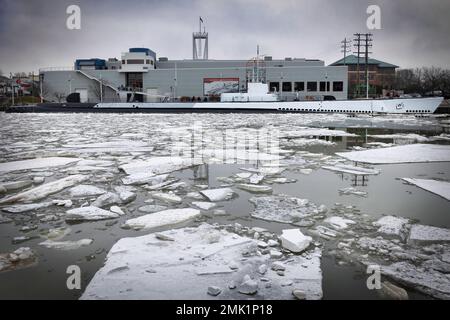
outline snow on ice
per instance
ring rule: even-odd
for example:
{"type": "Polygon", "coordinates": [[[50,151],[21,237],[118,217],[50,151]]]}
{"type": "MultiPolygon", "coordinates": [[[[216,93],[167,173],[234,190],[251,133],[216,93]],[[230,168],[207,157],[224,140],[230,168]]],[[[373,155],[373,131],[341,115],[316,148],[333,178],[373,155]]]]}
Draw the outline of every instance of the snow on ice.
{"type": "Polygon", "coordinates": [[[268,254],[263,255],[259,254],[256,240],[240,236],[224,230],[217,230],[211,225],[204,224],[195,228],[186,228],[166,231],[161,233],[170,237],[173,241],[160,240],[153,234],[132,238],[122,238],[111,248],[104,266],[96,273],[80,299],[195,299],[201,300],[210,299],[245,299],[249,298],[270,299],[294,299],[293,290],[303,291],[305,299],[320,299],[322,295],[322,275],[320,265],[321,250],[317,248],[301,256],[293,256],[283,262],[284,271],[266,268],[264,276],[260,273],[262,265],[270,266],[274,263],[268,254]],[[217,241],[210,243],[208,234],[218,234],[217,241]]]}
{"type": "Polygon", "coordinates": [[[405,145],[386,148],[374,149],[361,151],[343,152],[336,153],[337,155],[352,161],[375,164],[406,163],[435,162],[446,162],[450,161],[450,145],[420,144],[412,144],[410,145],[405,145]]]}
{"type": "Polygon", "coordinates": [[[416,185],[418,187],[440,196],[448,200],[450,200],[450,182],[427,179],[402,178],[402,179],[410,184],[416,185]]]}

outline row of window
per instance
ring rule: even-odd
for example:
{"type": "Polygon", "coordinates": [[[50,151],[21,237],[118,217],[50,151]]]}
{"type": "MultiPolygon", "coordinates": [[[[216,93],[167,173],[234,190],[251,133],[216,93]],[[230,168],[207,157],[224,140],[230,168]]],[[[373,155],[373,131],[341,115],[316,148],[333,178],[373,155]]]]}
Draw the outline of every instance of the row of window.
{"type": "Polygon", "coordinates": [[[143,60],[145,59],[129,59],[127,60],[122,60],[122,64],[148,64],[153,65],[154,61],[149,59],[143,60]]]}
{"type": "MultiPolygon", "coordinates": [[[[316,92],[318,91],[323,92],[330,92],[331,82],[327,82],[323,81],[317,82],[308,81],[306,84],[306,92],[316,92]]],[[[281,82],[281,88],[283,92],[301,92],[305,91],[305,82],[281,82]]],[[[344,83],[341,81],[332,81],[332,92],[343,92],[344,88],[344,83]]],[[[271,92],[280,92],[280,82],[270,82],[269,87],[271,92]]]]}
{"type": "Polygon", "coordinates": [[[429,110],[408,110],[405,112],[410,113],[431,113],[431,111],[429,110]]]}
{"type": "Polygon", "coordinates": [[[292,111],[311,112],[319,112],[324,113],[322,112],[337,113],[353,113],[370,114],[371,112],[372,111],[353,110],[339,110],[321,109],[301,108],[278,108],[278,110],[283,111],[292,111]]]}
{"type": "MultiPolygon", "coordinates": [[[[352,110],[339,110],[321,109],[301,108],[278,108],[278,110],[283,111],[293,111],[314,112],[320,112],[341,113],[351,113],[370,114],[371,112],[372,111],[352,110]]],[[[429,110],[408,110],[405,112],[410,113],[431,113],[431,111],[429,110]]]]}

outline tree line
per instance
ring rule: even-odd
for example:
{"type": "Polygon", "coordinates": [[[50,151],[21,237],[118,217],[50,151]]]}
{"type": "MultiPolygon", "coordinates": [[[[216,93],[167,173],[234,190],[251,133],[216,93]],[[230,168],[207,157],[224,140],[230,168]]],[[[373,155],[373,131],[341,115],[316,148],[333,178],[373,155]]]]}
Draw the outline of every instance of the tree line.
{"type": "Polygon", "coordinates": [[[398,90],[403,90],[406,94],[417,93],[424,95],[428,95],[440,92],[448,98],[450,95],[450,70],[436,67],[422,67],[424,68],[406,69],[401,69],[396,72],[395,87],[398,90]]]}

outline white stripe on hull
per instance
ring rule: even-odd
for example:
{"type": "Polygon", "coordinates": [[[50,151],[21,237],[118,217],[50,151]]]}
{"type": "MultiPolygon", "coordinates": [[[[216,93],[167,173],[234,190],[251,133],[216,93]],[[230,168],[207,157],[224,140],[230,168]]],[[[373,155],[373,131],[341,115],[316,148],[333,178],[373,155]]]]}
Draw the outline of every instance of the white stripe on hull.
{"type": "Polygon", "coordinates": [[[341,101],[337,100],[329,101],[306,101],[284,102],[272,102],[218,103],[126,103],[98,103],[94,108],[123,109],[133,109],[137,108],[148,109],[188,109],[237,110],[241,109],[250,110],[268,110],[290,112],[355,113],[382,113],[405,114],[434,113],[444,99],[441,96],[434,98],[400,99],[372,100],[349,100],[341,101]]]}

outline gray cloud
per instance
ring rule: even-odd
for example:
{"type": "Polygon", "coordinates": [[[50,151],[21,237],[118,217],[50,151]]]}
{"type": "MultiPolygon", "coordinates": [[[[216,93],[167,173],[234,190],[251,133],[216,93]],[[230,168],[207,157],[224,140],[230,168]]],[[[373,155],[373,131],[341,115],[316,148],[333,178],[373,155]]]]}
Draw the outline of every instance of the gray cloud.
{"type": "Polygon", "coordinates": [[[406,67],[427,66],[434,65],[450,68],[450,38],[448,34],[450,27],[450,0],[277,0],[240,0],[130,1],[44,0],[37,1],[13,0],[0,0],[0,68],[4,73],[20,71],[37,71],[40,67],[72,65],[76,58],[103,57],[119,57],[122,52],[133,46],[144,46],[153,49],[160,56],[167,56],[172,59],[182,59],[191,58],[192,52],[191,33],[198,28],[198,15],[204,17],[210,37],[210,59],[245,59],[254,55],[256,44],[260,44],[262,52],[276,58],[295,57],[318,58],[330,63],[340,58],[340,41],[345,37],[351,37],[354,32],[366,32],[367,6],[371,4],[379,4],[382,11],[382,29],[374,32],[373,57],[406,67]],[[71,4],[79,4],[82,12],[82,30],[66,30],[66,7],[71,4]]]}

